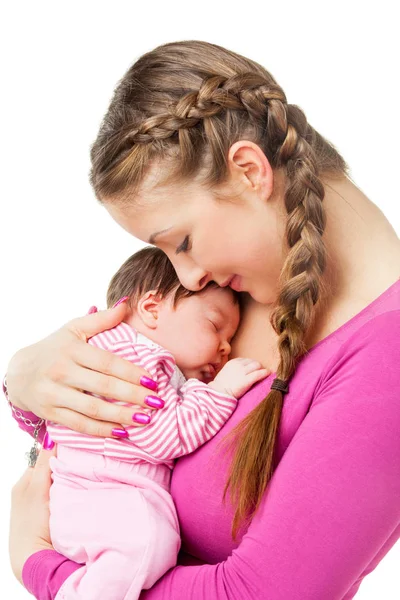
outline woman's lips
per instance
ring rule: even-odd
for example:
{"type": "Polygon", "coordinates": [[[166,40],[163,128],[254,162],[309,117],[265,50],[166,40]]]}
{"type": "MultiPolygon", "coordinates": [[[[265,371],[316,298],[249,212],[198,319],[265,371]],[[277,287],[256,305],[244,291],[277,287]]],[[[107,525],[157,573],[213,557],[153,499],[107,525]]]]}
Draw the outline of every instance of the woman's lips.
{"type": "Polygon", "coordinates": [[[231,280],[229,283],[230,288],[238,292],[242,291],[241,286],[241,277],[237,275],[235,275],[231,280]]]}

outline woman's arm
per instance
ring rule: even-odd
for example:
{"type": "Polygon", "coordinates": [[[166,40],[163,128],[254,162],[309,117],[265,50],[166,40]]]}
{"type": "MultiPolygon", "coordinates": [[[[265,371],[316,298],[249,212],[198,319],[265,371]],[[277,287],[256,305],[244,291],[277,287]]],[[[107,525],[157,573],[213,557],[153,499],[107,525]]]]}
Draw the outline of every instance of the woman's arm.
{"type": "MultiPolygon", "coordinates": [[[[278,465],[259,510],[239,545],[227,560],[216,565],[192,566],[178,566],[168,572],[150,589],[142,593],[143,600],[213,600],[288,600],[335,600],[345,598],[350,589],[355,593],[364,575],[374,569],[400,536],[400,391],[400,372],[398,366],[400,351],[400,311],[396,311],[397,317],[390,313],[379,316],[362,327],[348,344],[344,344],[342,356],[325,374],[318,389],[312,406],[278,465]]],[[[46,564],[43,560],[36,568],[34,576],[38,584],[47,578],[46,564]]]]}
{"type": "Polygon", "coordinates": [[[54,550],[49,549],[45,549],[37,552],[29,557],[23,568],[21,582],[27,590],[38,600],[53,600],[56,596],[63,582],[76,570],[83,566],[68,559],[54,550]]]}

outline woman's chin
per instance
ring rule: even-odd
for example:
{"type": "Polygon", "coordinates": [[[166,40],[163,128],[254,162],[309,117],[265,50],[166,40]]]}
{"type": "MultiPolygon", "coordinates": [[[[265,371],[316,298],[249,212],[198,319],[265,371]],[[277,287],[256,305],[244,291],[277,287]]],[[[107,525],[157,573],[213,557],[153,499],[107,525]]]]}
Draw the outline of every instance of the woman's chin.
{"type": "Polygon", "coordinates": [[[266,305],[270,305],[276,302],[277,298],[276,293],[275,295],[269,290],[263,289],[262,288],[258,289],[246,290],[249,296],[257,303],[266,305]]]}

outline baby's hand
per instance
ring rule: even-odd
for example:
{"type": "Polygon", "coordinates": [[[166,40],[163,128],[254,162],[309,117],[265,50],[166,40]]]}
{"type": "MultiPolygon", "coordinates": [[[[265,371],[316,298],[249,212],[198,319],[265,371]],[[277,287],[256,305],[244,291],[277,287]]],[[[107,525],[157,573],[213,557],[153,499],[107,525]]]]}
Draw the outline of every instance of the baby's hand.
{"type": "Polygon", "coordinates": [[[208,384],[211,388],[216,390],[238,398],[246,392],[257,382],[269,375],[270,371],[262,367],[261,363],[253,359],[243,358],[230,359],[217,375],[213,381],[208,384]]]}

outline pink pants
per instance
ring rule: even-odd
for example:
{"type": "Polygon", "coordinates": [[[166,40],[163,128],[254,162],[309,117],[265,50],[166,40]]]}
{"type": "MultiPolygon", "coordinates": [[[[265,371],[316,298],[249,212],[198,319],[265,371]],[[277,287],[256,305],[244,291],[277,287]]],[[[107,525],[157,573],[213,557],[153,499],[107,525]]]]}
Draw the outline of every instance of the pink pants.
{"type": "Polygon", "coordinates": [[[63,583],[55,600],[137,600],[142,589],[148,589],[170,568],[175,565],[180,547],[179,525],[171,495],[164,487],[141,474],[138,465],[78,449],[58,445],[57,456],[50,459],[53,483],[50,489],[50,532],[54,549],[70,559],[83,564],[63,583]]]}

